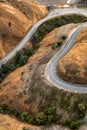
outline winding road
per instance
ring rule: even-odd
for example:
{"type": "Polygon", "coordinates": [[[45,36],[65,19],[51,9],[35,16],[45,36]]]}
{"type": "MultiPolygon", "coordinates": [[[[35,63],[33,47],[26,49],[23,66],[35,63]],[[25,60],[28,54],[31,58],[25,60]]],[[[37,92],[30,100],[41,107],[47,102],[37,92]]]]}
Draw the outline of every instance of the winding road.
{"type": "MultiPolygon", "coordinates": [[[[64,89],[65,90],[77,92],[84,93],[86,92],[87,94],[87,88],[83,86],[78,87],[77,85],[73,85],[65,82],[61,80],[58,76],[59,75],[56,75],[55,69],[57,64],[61,57],[62,58],[72,46],[74,42],[74,40],[79,33],[84,27],[85,26],[87,25],[83,24],[72,34],[72,35],[68,40],[66,43],[61,49],[51,60],[48,64],[45,70],[45,75],[48,80],[55,86],[61,89],[64,89]]],[[[32,37],[33,35],[41,24],[50,19],[61,15],[70,14],[74,14],[72,13],[78,14],[82,14],[86,16],[87,16],[87,9],[70,8],[69,8],[67,9],[57,9],[49,13],[48,16],[42,19],[35,24],[33,26],[22,40],[13,50],[9,53],[8,54],[6,57],[1,60],[0,61],[0,67],[3,64],[7,63],[10,59],[14,57],[17,51],[21,50],[25,45],[32,37]]]]}
{"type": "Polygon", "coordinates": [[[64,9],[57,9],[52,11],[44,18],[40,20],[36,23],[33,25],[33,26],[26,35],[14,49],[9,53],[8,53],[6,57],[1,60],[0,61],[0,66],[3,64],[7,63],[8,61],[16,55],[17,51],[20,51],[25,45],[32,37],[33,35],[41,24],[50,19],[55,17],[67,14],[73,14],[73,13],[77,14],[81,14],[87,16],[87,9],[72,8],[67,8],[69,9],[66,8],[64,9]]]}
{"type": "Polygon", "coordinates": [[[47,65],[45,71],[45,76],[48,81],[54,86],[55,86],[60,89],[62,89],[66,91],[70,91],[78,93],[87,93],[87,87],[83,85],[81,86],[82,85],[77,85],[73,84],[75,85],[66,82],[61,79],[60,78],[57,74],[56,71],[56,67],[58,63],[58,62],[70,49],[72,47],[77,36],[86,25],[87,27],[87,23],[85,24],[79,25],[81,26],[77,28],[70,37],[67,41],[58,52],[50,61],[47,65]]]}

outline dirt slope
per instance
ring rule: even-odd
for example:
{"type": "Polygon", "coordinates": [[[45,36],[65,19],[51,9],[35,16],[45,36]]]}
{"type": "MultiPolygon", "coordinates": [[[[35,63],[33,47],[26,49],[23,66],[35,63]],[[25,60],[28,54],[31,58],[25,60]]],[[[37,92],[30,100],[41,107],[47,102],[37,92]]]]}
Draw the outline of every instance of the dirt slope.
{"type": "MultiPolygon", "coordinates": [[[[36,93],[37,97],[38,98],[33,97],[35,96],[30,94],[29,88],[31,88],[30,84],[29,86],[29,81],[33,82],[33,83],[37,84],[38,80],[36,81],[32,81],[31,78],[33,74],[33,73],[39,65],[37,64],[42,64],[44,65],[47,61],[48,60],[54,55],[52,54],[54,50],[52,50],[52,45],[58,42],[62,34],[62,33],[62,30],[64,35],[67,33],[67,36],[73,28],[78,26],[74,24],[69,24],[71,25],[66,25],[63,27],[54,29],[53,31],[46,35],[46,36],[40,43],[40,47],[36,53],[29,59],[27,64],[24,66],[20,68],[19,68],[7,76],[7,78],[1,83],[0,88],[0,105],[3,104],[7,104],[9,107],[17,110],[33,112],[35,113],[38,112],[38,109],[42,102],[44,103],[44,97],[39,97],[39,93],[36,93]],[[58,33],[60,33],[61,35],[59,37],[58,33]],[[21,73],[22,72],[25,74],[21,75],[21,73]],[[63,29],[64,28],[66,28],[68,29],[64,29],[64,32],[63,29]],[[29,101],[29,102],[26,101],[30,100],[29,101]]],[[[41,72],[37,72],[37,74],[43,72],[39,71],[41,72]]],[[[10,130],[10,125],[9,128],[8,126],[9,130],[10,130]]],[[[4,119],[5,117],[1,118],[4,119]]],[[[43,88],[46,89],[45,87],[43,88]]],[[[17,129],[20,130],[22,129],[17,129]]],[[[41,68],[40,70],[42,70],[41,68]]],[[[45,91],[47,90],[43,90],[45,91]]],[[[49,90],[49,87],[48,88],[49,90]]],[[[1,121],[2,123],[2,120],[1,121]]]]}
{"type": "MultiPolygon", "coordinates": [[[[13,118],[9,117],[8,115],[4,115],[0,114],[0,130],[23,130],[23,128],[26,128],[26,130],[35,130],[38,128],[34,126],[32,126],[27,124],[22,122],[22,123],[13,118]]],[[[39,128],[37,129],[39,130],[39,128]]]]}
{"type": "Polygon", "coordinates": [[[9,4],[11,4],[15,7],[19,9],[23,14],[26,14],[24,15],[34,23],[35,22],[39,19],[40,19],[46,15],[47,14],[47,10],[46,7],[38,3],[33,0],[6,0],[11,3],[9,4]]]}
{"type": "MultiPolygon", "coordinates": [[[[68,24],[70,25],[66,25],[62,27],[54,29],[53,31],[46,35],[46,36],[40,43],[40,47],[34,55],[30,57],[27,64],[22,67],[21,67],[17,69],[7,76],[7,78],[2,82],[0,86],[2,89],[0,91],[0,103],[3,102],[1,103],[9,104],[9,106],[15,106],[12,104],[16,104],[14,103],[15,97],[16,95],[17,100],[15,101],[20,102],[18,103],[22,105],[19,105],[19,107],[20,109],[24,107],[24,108],[27,106],[24,106],[23,101],[23,99],[22,101],[20,97],[19,99],[19,95],[22,90],[27,89],[23,86],[25,86],[25,83],[31,78],[27,75],[32,75],[33,71],[37,68],[35,68],[38,64],[39,61],[44,57],[45,57],[44,62],[45,62],[47,54],[49,57],[50,52],[52,52],[52,45],[55,44],[60,41],[62,35],[67,33],[67,36],[70,32],[70,30],[78,26],[79,25],[72,24],[68,24]],[[24,74],[22,77],[21,72],[24,72],[24,74]],[[6,96],[8,97],[6,100],[6,96]],[[60,35],[57,34],[60,33],[60,35]],[[65,28],[67,29],[62,29],[65,28]]],[[[27,97],[23,95],[22,99],[27,97]]],[[[28,86],[29,88],[29,85],[28,86]]]]}
{"type": "Polygon", "coordinates": [[[77,38],[75,42],[75,44],[71,50],[62,58],[58,64],[58,69],[57,67],[58,73],[58,75],[64,80],[71,83],[78,84],[83,84],[87,85],[87,28],[83,29],[82,31],[77,38]]]}
{"type": "Polygon", "coordinates": [[[13,0],[9,1],[9,0],[4,2],[0,2],[0,58],[2,58],[11,50],[16,46],[26,33],[28,30],[34,23],[35,22],[43,17],[45,17],[47,13],[47,11],[46,7],[34,2],[35,1],[29,0],[23,0],[25,1],[17,0],[13,0]]]}

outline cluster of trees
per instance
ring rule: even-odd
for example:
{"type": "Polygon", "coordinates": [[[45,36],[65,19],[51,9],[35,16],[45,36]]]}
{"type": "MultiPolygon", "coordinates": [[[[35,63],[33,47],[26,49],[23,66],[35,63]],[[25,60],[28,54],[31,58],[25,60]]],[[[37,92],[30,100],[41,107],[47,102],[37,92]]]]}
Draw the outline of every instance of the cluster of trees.
{"type": "MultiPolygon", "coordinates": [[[[25,111],[21,112],[20,110],[20,112],[10,108],[10,109],[6,106],[8,105],[2,105],[0,108],[0,113],[4,113],[16,116],[16,118],[20,120],[21,121],[32,124],[37,125],[49,126],[51,124],[57,124],[59,123],[63,125],[68,127],[73,130],[78,130],[82,122],[78,120],[75,119],[73,120],[69,118],[65,119],[67,118],[63,119],[65,118],[62,119],[60,114],[58,114],[56,106],[54,105],[47,106],[43,111],[39,112],[38,113],[34,115],[35,114],[30,114],[29,112],[25,111]]],[[[81,115],[82,112],[82,114],[84,113],[86,109],[83,103],[79,103],[81,104],[78,104],[78,111],[81,115]]]]}
{"type": "Polygon", "coordinates": [[[87,21],[87,17],[84,16],[79,14],[70,14],[68,15],[64,15],[59,17],[53,18],[45,22],[41,25],[33,36],[32,35],[31,41],[33,45],[35,45],[39,44],[39,43],[45,36],[47,34],[53,30],[53,29],[67,24],[72,23],[79,23],[86,22],[87,21]]]}
{"type": "MultiPolygon", "coordinates": [[[[83,122],[77,121],[79,120],[75,121],[70,119],[67,119],[63,121],[63,125],[67,126],[71,129],[74,130],[78,130],[80,126],[82,123],[83,122]]],[[[85,105],[83,103],[79,103],[77,106],[77,109],[81,119],[82,118],[85,116],[86,110],[85,105]]]]}
{"type": "Polygon", "coordinates": [[[22,66],[27,63],[28,58],[33,55],[34,51],[33,49],[25,48],[23,48],[23,50],[19,52],[17,52],[15,57],[14,58],[13,60],[12,58],[12,64],[11,61],[9,63],[5,64],[2,65],[0,69],[0,84],[6,76],[11,72],[17,68],[22,66]]]}
{"type": "MultiPolygon", "coordinates": [[[[7,107],[9,106],[5,105],[0,106],[0,113],[6,113],[12,115],[14,115],[18,120],[32,124],[37,125],[50,126],[48,125],[55,124],[60,124],[68,127],[73,130],[77,130],[80,126],[82,122],[83,123],[82,119],[85,117],[87,109],[87,94],[83,95],[85,94],[72,93],[61,90],[56,89],[58,88],[53,87],[46,91],[43,91],[41,87],[42,86],[33,86],[33,91],[32,89],[30,90],[31,96],[35,96],[35,98],[37,98],[37,94],[36,89],[38,89],[38,93],[43,93],[42,98],[43,96],[44,101],[38,107],[38,111],[35,113],[26,111],[14,110],[14,108],[9,108],[7,107]]],[[[31,99],[31,103],[33,103],[33,99],[31,99]]],[[[28,96],[28,101],[29,101],[30,96],[29,98],[28,96]]],[[[26,102],[28,103],[30,102],[26,102]]]]}
{"type": "Polygon", "coordinates": [[[31,123],[37,125],[49,125],[53,123],[56,123],[57,122],[59,117],[56,113],[56,107],[54,106],[50,106],[48,107],[42,112],[37,113],[35,116],[29,115],[29,113],[27,112],[22,112],[20,116],[21,120],[25,122],[31,123]]]}
{"type": "Polygon", "coordinates": [[[61,41],[56,42],[58,43],[52,45],[52,49],[55,49],[60,47],[63,43],[63,41],[65,41],[67,37],[68,36],[65,35],[61,36],[61,41]]]}
{"type": "Polygon", "coordinates": [[[53,123],[56,123],[58,121],[59,117],[56,113],[56,107],[51,105],[52,106],[48,106],[43,112],[39,112],[35,115],[33,115],[26,111],[22,112],[19,112],[10,108],[10,109],[6,106],[8,105],[2,105],[0,108],[0,113],[6,113],[12,115],[13,114],[14,115],[20,120],[24,122],[25,122],[37,125],[49,125],[53,123]]]}

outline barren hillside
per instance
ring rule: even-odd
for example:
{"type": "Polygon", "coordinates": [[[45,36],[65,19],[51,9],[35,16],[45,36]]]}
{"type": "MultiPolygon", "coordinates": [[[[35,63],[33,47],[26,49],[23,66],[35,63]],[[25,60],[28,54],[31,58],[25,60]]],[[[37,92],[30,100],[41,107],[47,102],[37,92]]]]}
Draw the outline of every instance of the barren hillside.
{"type": "MultiPolygon", "coordinates": [[[[87,21],[86,17],[82,15],[72,14],[68,15],[65,15],[51,19],[42,24],[37,30],[25,47],[19,52],[17,52],[15,56],[0,67],[0,130],[61,130],[70,130],[70,129],[74,130],[78,129],[83,122],[82,118],[86,117],[87,103],[87,94],[83,93],[79,94],[65,91],[59,89],[53,85],[48,81],[46,76],[44,72],[47,64],[50,60],[60,49],[70,35],[70,33],[82,23],[87,21]],[[57,125],[59,125],[65,126],[63,127],[57,125]],[[49,127],[42,127],[47,126],[49,127]]],[[[21,40],[35,23],[36,22],[47,15],[48,13],[47,7],[35,1],[38,1],[42,3],[47,2],[45,3],[52,2],[49,4],[54,4],[57,2],[62,4],[62,2],[66,3],[66,0],[62,1],[53,0],[1,0],[0,3],[0,60],[4,57],[15,47],[16,47],[21,40]]],[[[81,31],[81,32],[77,38],[74,45],[70,51],[59,61],[57,68],[57,72],[60,77],[64,80],[68,82],[80,84],[87,84],[87,57],[86,59],[87,53],[87,27],[81,31]]],[[[83,130],[87,129],[85,126],[80,129],[83,130]]]]}
{"type": "Polygon", "coordinates": [[[83,29],[77,38],[75,42],[75,44],[71,50],[62,58],[58,64],[58,69],[57,67],[58,72],[58,75],[64,80],[71,83],[79,84],[83,84],[87,85],[87,28],[83,29]]]}
{"type": "MultiPolygon", "coordinates": [[[[66,34],[67,32],[67,36],[70,32],[71,30],[72,29],[78,26],[78,23],[77,25],[75,24],[68,24],[70,25],[66,25],[62,27],[54,29],[54,30],[47,34],[45,38],[40,42],[40,47],[34,55],[30,57],[26,65],[24,65],[24,66],[17,69],[7,76],[5,80],[1,83],[0,87],[3,88],[0,91],[0,105],[1,103],[1,102],[5,104],[8,104],[9,106],[13,106],[15,98],[17,98],[17,100],[15,100],[19,103],[17,104],[22,104],[17,108],[21,108],[22,105],[22,109],[26,107],[26,105],[23,105],[23,99],[22,101],[20,97],[16,95],[19,95],[21,91],[25,89],[26,88],[22,86],[26,86],[28,87],[30,86],[26,84],[30,78],[32,74],[33,72],[34,71],[35,71],[37,66],[41,59],[41,62],[44,57],[44,59],[43,63],[44,61],[45,63],[48,54],[48,57],[50,57],[53,50],[52,49],[52,45],[55,45],[56,43],[61,41],[61,36],[66,34]],[[22,77],[21,72],[24,72],[24,74],[22,77]],[[6,99],[5,97],[7,96],[8,98],[6,99]],[[30,77],[29,76],[30,74],[30,77]],[[23,77],[25,78],[22,78],[23,77]],[[16,92],[18,93],[15,93],[16,92]]],[[[26,96],[23,96],[23,98],[26,98],[26,96]]]]}
{"type": "MultiPolygon", "coordinates": [[[[46,35],[46,36],[40,43],[40,47],[36,53],[29,59],[27,64],[24,66],[14,71],[10,74],[7,77],[1,84],[0,87],[0,105],[6,104],[10,109],[14,109],[17,111],[28,111],[32,113],[37,113],[39,109],[40,106],[41,108],[41,104],[44,105],[46,100],[44,94],[45,94],[44,91],[48,91],[47,94],[50,90],[50,89],[42,79],[42,71],[44,66],[54,54],[52,49],[52,45],[54,45],[61,40],[61,36],[66,34],[67,32],[67,36],[73,28],[75,28],[79,25],[74,24],[70,24],[59,28],[54,29],[53,31],[46,35]],[[40,79],[36,79],[36,82],[33,78],[33,81],[31,80],[31,79],[32,75],[34,79],[36,77],[40,75],[40,79]],[[30,84],[30,81],[34,83],[33,84],[32,87],[28,84],[30,84]],[[37,73],[37,76],[35,75],[34,77],[33,73],[37,73]],[[36,85],[39,83],[39,86],[36,85]],[[34,93],[32,96],[32,92],[34,93]],[[63,30],[64,28],[64,32],[63,30]],[[22,74],[23,72],[23,76],[22,74]],[[65,29],[66,28],[68,29],[65,29]],[[61,35],[58,35],[59,34],[61,35]],[[34,87],[36,88],[33,88],[34,87]],[[36,90],[33,90],[34,89],[36,90]]],[[[22,130],[23,125],[32,129],[36,128],[37,127],[32,128],[26,125],[20,123],[15,120],[10,118],[7,115],[6,117],[2,115],[1,114],[2,119],[1,117],[0,125],[3,130],[6,128],[6,122],[10,121],[13,122],[11,126],[10,122],[8,127],[10,130],[14,127],[16,129],[17,125],[18,127],[19,125],[18,130],[22,130]],[[2,121],[5,119],[5,122],[2,121]],[[4,126],[2,126],[3,124],[4,122],[4,126]],[[16,122],[15,124],[13,123],[16,122]]],[[[60,129],[59,126],[58,129],[60,129]]]]}
{"type": "Polygon", "coordinates": [[[27,32],[28,30],[32,25],[33,24],[38,20],[47,15],[47,11],[46,7],[37,3],[32,0],[23,0],[25,1],[21,0],[6,0],[8,1],[0,2],[0,58],[2,58],[10,51],[15,47],[24,36],[27,32]]]}

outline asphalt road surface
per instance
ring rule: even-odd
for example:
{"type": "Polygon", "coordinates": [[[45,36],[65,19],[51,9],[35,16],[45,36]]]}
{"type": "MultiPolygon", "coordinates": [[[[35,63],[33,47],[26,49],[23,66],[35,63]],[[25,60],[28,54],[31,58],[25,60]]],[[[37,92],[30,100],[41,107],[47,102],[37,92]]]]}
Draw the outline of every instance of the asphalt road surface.
{"type": "Polygon", "coordinates": [[[67,0],[36,0],[36,1],[46,5],[59,4],[63,4],[67,3],[67,0]]]}
{"type": "Polygon", "coordinates": [[[71,9],[73,8],[70,8],[66,9],[57,9],[53,11],[52,11],[48,14],[49,15],[44,18],[40,20],[36,23],[33,25],[33,26],[26,35],[20,42],[12,51],[8,53],[6,57],[1,60],[0,61],[0,66],[3,64],[7,63],[8,61],[16,55],[17,51],[20,51],[32,37],[33,35],[41,24],[50,19],[61,15],[71,14],[75,13],[78,14],[82,14],[86,16],[87,16],[87,9],[81,9],[75,8],[71,9]]]}
{"type": "MultiPolygon", "coordinates": [[[[87,88],[83,86],[73,85],[65,82],[61,80],[58,76],[57,74],[56,76],[55,68],[57,64],[60,59],[61,58],[65,55],[67,51],[71,48],[74,42],[74,40],[79,33],[82,29],[83,28],[85,27],[83,26],[87,26],[83,24],[76,30],[77,31],[73,33],[70,39],[68,39],[67,43],[66,43],[54,58],[52,58],[52,59],[48,64],[45,71],[45,74],[47,78],[52,84],[61,89],[62,89],[75,92],[83,93],[87,93],[87,88]]],[[[86,16],[87,16],[87,9],[68,8],[69,9],[58,9],[51,12],[50,12],[48,16],[42,19],[33,25],[33,26],[26,35],[16,47],[9,53],[8,54],[6,57],[1,60],[0,61],[0,67],[3,64],[7,63],[9,60],[15,56],[16,52],[21,50],[32,37],[33,35],[41,24],[50,19],[61,15],[71,14],[75,13],[78,14],[82,14],[86,16]]]]}
{"type": "Polygon", "coordinates": [[[87,22],[86,24],[79,25],[81,26],[75,30],[77,31],[73,32],[73,33],[70,37],[66,43],[67,44],[64,44],[60,50],[59,52],[58,50],[58,52],[50,61],[47,65],[46,69],[45,70],[45,74],[46,78],[49,82],[55,86],[60,89],[62,89],[66,91],[70,91],[74,92],[78,93],[76,92],[81,93],[87,93],[87,86],[81,85],[77,85],[73,84],[75,85],[65,82],[61,79],[60,78],[57,74],[56,72],[56,68],[59,60],[70,50],[73,45],[75,40],[77,36],[84,27],[87,26],[87,22]]]}
{"type": "Polygon", "coordinates": [[[73,4],[77,2],[79,0],[35,0],[38,2],[42,4],[49,5],[53,5],[56,4],[54,5],[61,4],[73,4]]]}

